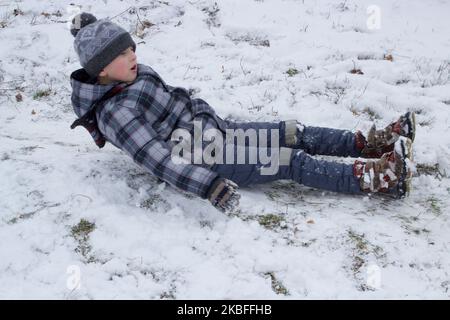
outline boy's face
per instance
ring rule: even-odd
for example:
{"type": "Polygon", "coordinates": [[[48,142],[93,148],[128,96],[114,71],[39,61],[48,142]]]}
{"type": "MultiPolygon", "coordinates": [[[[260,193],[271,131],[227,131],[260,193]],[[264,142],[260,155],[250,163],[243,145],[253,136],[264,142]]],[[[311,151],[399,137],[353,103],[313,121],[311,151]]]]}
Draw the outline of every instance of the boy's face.
{"type": "Polygon", "coordinates": [[[104,84],[116,81],[121,81],[130,83],[136,79],[137,75],[137,62],[136,55],[131,46],[118,56],[100,72],[99,76],[101,80],[104,84]]]}

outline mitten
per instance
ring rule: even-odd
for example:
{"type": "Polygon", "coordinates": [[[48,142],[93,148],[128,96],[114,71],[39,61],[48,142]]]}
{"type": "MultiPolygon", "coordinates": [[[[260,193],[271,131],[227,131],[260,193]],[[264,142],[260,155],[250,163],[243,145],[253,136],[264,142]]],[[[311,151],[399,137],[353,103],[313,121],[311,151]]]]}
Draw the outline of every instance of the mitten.
{"type": "Polygon", "coordinates": [[[239,203],[240,195],[237,191],[238,187],[239,186],[232,181],[224,178],[217,178],[212,184],[207,194],[207,198],[212,204],[215,207],[219,210],[225,213],[230,213],[234,211],[238,207],[239,203]]]}

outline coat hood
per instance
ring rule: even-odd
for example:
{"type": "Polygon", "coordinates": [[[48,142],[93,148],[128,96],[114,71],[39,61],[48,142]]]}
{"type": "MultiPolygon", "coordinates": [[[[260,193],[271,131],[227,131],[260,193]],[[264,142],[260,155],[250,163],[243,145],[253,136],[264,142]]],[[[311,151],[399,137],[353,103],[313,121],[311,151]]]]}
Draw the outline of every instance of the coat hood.
{"type": "Polygon", "coordinates": [[[117,83],[113,83],[109,85],[101,85],[97,83],[97,79],[92,77],[87,73],[85,69],[80,69],[73,72],[70,77],[70,81],[72,89],[71,103],[75,113],[79,117],[81,117],[91,109],[92,105],[107,93],[110,89],[114,87],[117,83]]]}
{"type": "MultiPolygon", "coordinates": [[[[117,84],[122,83],[119,81],[106,85],[100,85],[95,77],[93,78],[87,73],[85,69],[78,69],[71,74],[70,79],[72,90],[71,102],[75,113],[79,118],[91,109],[92,105],[102,97],[117,84]]],[[[159,75],[150,67],[142,64],[138,64],[138,72],[136,80],[133,82],[137,82],[142,77],[151,76],[156,77],[161,81],[159,75]]]]}

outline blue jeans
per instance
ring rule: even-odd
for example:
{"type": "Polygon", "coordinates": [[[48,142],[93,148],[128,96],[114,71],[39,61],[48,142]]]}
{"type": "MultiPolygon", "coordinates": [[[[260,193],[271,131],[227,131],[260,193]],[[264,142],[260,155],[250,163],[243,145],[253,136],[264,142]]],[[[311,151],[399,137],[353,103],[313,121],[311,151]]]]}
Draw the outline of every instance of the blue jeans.
{"type": "MultiPolygon", "coordinates": [[[[361,194],[360,183],[353,173],[353,165],[315,159],[310,155],[327,155],[345,157],[358,157],[360,153],[356,148],[354,135],[351,131],[326,128],[305,126],[302,131],[297,130],[296,134],[297,140],[296,144],[290,149],[290,153],[285,164],[280,164],[276,173],[272,174],[262,174],[261,167],[268,167],[267,163],[262,164],[258,156],[257,163],[231,164],[214,164],[210,168],[221,176],[231,180],[243,187],[253,184],[264,183],[282,179],[290,179],[306,186],[337,192],[356,194],[361,194]]],[[[278,129],[280,137],[279,146],[283,147],[287,146],[283,140],[285,130],[285,122],[274,123],[264,122],[251,122],[245,123],[227,122],[228,128],[233,129],[268,129],[278,129]]],[[[246,162],[248,158],[248,154],[260,145],[262,141],[258,141],[258,146],[249,146],[246,140],[246,162]]],[[[234,156],[236,161],[237,149],[243,146],[234,145],[234,156]]],[[[267,147],[271,146],[270,134],[268,134],[267,147]]]]}

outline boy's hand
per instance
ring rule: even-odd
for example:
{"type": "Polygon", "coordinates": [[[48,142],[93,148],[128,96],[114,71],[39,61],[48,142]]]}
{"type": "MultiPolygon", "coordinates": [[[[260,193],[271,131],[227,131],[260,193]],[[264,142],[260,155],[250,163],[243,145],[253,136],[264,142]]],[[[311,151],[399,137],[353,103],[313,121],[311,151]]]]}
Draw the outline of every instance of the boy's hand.
{"type": "Polygon", "coordinates": [[[224,178],[219,178],[214,182],[209,191],[207,197],[210,202],[219,210],[225,213],[230,213],[234,211],[238,207],[239,203],[240,195],[237,191],[238,187],[239,186],[232,181],[224,178]]]}

